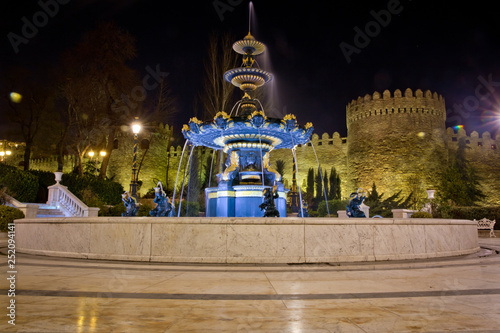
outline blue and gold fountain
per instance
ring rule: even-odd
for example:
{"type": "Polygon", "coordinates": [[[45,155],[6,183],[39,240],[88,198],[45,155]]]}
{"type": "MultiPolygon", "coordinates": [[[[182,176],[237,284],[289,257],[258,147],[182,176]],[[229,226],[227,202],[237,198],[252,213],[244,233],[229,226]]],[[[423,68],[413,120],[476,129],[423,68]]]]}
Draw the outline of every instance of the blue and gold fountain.
{"type": "Polygon", "coordinates": [[[272,188],[278,195],[276,206],[281,217],[286,217],[286,193],[279,173],[270,166],[270,152],[274,149],[293,149],[297,146],[309,142],[313,129],[312,123],[308,123],[303,127],[299,126],[294,115],[288,114],[282,119],[268,118],[262,109],[257,109],[257,101],[253,96],[255,90],[272,80],[272,74],[254,66],[255,56],[265,52],[265,45],[257,40],[249,33],[244,39],[233,43],[233,50],[243,55],[242,66],[228,71],[224,74],[224,79],[243,91],[243,98],[238,102],[239,106],[234,117],[223,111],[216,114],[213,120],[205,122],[192,118],[182,129],[184,137],[196,146],[203,146],[222,151],[227,154],[224,172],[217,175],[218,187],[205,188],[206,200],[206,217],[261,217],[265,214],[258,206],[263,202],[263,191],[267,188],[272,188]]]}

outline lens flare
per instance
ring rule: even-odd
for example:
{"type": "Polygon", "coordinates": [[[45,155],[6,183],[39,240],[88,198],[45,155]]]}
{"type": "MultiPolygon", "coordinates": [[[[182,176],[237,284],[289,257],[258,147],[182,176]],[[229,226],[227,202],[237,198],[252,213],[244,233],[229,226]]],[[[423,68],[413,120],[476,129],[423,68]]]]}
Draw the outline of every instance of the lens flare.
{"type": "Polygon", "coordinates": [[[10,96],[10,100],[15,103],[20,103],[22,99],[22,95],[16,92],[12,92],[8,95],[10,96]]]}

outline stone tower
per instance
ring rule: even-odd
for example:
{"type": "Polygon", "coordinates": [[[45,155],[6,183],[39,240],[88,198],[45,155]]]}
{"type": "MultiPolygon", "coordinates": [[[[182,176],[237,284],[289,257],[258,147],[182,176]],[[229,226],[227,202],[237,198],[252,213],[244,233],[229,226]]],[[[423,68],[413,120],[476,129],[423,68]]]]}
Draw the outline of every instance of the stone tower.
{"type": "Polygon", "coordinates": [[[350,102],[346,108],[346,116],[348,133],[347,148],[347,164],[349,187],[353,190],[359,187],[370,190],[374,181],[379,193],[385,193],[385,198],[401,190],[405,197],[417,186],[424,189],[428,189],[436,186],[438,175],[447,156],[445,141],[446,131],[445,126],[446,112],[444,98],[440,95],[427,91],[423,93],[420,89],[413,93],[411,89],[406,89],[403,96],[399,89],[394,91],[394,96],[389,90],[384,91],[382,96],[377,91],[372,95],[366,95],[350,102]]]}

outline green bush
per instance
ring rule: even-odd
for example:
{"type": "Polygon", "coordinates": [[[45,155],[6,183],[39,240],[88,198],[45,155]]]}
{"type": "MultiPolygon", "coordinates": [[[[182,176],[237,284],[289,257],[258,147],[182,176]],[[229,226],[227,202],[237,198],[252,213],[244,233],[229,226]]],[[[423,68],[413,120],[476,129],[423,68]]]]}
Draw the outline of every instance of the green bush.
{"type": "Polygon", "coordinates": [[[99,196],[93,192],[91,188],[86,188],[82,191],[81,195],[82,197],[82,201],[85,202],[87,206],[92,207],[100,207],[105,205],[105,203],[101,200],[99,196]]]}
{"type": "Polygon", "coordinates": [[[8,223],[12,223],[13,221],[17,219],[21,219],[25,217],[23,212],[20,210],[16,208],[11,207],[2,205],[1,207],[0,205],[0,232],[4,232],[8,231],[8,223]]]}
{"type": "Polygon", "coordinates": [[[110,205],[99,206],[100,209],[98,215],[101,216],[122,216],[122,213],[126,212],[126,209],[123,203],[112,206],[110,205]]]}
{"type": "MultiPolygon", "coordinates": [[[[332,200],[328,200],[328,209],[331,217],[337,216],[337,211],[343,210],[347,210],[346,209],[347,204],[348,206],[349,200],[343,200],[336,199],[332,200]]],[[[318,205],[318,209],[317,212],[319,217],[324,217],[328,215],[327,212],[325,201],[321,201],[318,205]]]]}
{"type": "Polygon", "coordinates": [[[433,217],[430,213],[426,212],[422,212],[418,211],[420,212],[416,212],[411,215],[411,218],[433,218],[433,217]]]}
{"type": "Polygon", "coordinates": [[[454,219],[479,220],[485,218],[492,220],[496,220],[495,229],[500,229],[500,206],[491,206],[479,207],[474,206],[470,207],[450,207],[449,210],[450,217],[454,219]]]}
{"type": "MultiPolygon", "coordinates": [[[[185,200],[183,200],[182,203],[180,216],[183,217],[188,216],[195,217],[199,216],[200,208],[200,204],[197,202],[189,202],[187,205],[185,200]]],[[[179,207],[179,202],[180,201],[176,200],[176,204],[174,208],[174,216],[177,216],[179,207]]]]}
{"type": "Polygon", "coordinates": [[[0,188],[7,187],[7,194],[8,194],[16,199],[21,202],[35,202],[37,196],[38,188],[38,178],[28,172],[25,172],[14,167],[6,165],[2,163],[0,165],[0,188]]]}
{"type": "Polygon", "coordinates": [[[85,191],[90,190],[104,205],[116,205],[121,203],[121,196],[124,191],[122,185],[108,179],[104,180],[93,176],[85,175],[81,176],[77,174],[64,174],[62,178],[61,184],[67,186],[69,190],[88,205],[84,198],[85,191]]]}
{"type": "Polygon", "coordinates": [[[139,211],[137,212],[137,216],[150,216],[149,212],[154,208],[150,205],[146,203],[142,203],[139,207],[139,211]]]}
{"type": "MultiPolygon", "coordinates": [[[[319,211],[309,210],[308,211],[309,217],[319,217],[318,212],[319,211]]],[[[326,208],[325,209],[326,211],[326,208]]]]}
{"type": "Polygon", "coordinates": [[[28,172],[33,175],[37,177],[38,181],[38,187],[37,196],[34,202],[43,203],[47,201],[48,197],[48,187],[56,183],[54,173],[52,172],[37,170],[29,170],[28,172]]]}

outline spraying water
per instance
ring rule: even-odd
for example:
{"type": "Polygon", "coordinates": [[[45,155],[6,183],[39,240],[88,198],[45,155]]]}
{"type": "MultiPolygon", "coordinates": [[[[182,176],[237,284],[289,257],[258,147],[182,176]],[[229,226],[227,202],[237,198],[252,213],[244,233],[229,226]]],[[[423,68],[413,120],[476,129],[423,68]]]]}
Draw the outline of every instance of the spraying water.
{"type": "MultiPolygon", "coordinates": [[[[184,177],[181,190],[181,194],[179,203],[178,216],[179,217],[180,217],[181,209],[183,194],[188,167],[189,167],[194,149],[194,146],[192,146],[187,163],[185,168],[184,177]]],[[[187,206],[186,210],[186,212],[188,208],[187,206]]]]}
{"type": "Polygon", "coordinates": [[[290,133],[292,144],[293,145],[292,152],[293,158],[295,162],[295,167],[297,182],[299,193],[300,209],[301,215],[303,218],[304,214],[302,198],[300,183],[299,173],[297,160],[296,155],[296,146],[294,143],[293,137],[291,131],[290,133]]]}
{"type": "Polygon", "coordinates": [[[254,29],[254,33],[255,35],[256,25],[255,11],[254,9],[253,2],[250,1],[249,4],[249,13],[248,28],[248,32],[250,33],[252,28],[254,29]]]}
{"type": "Polygon", "coordinates": [[[183,158],[185,150],[189,141],[190,140],[186,140],[182,151],[181,155],[177,172],[176,177],[173,194],[172,199],[172,203],[174,206],[175,202],[175,198],[177,185],[178,178],[180,171],[181,165],[183,158]]]}
{"type": "Polygon", "coordinates": [[[261,135],[260,128],[258,128],[259,138],[259,146],[261,162],[261,168],[262,184],[263,188],[265,186],[264,179],[264,175],[263,162],[262,148],[261,135]]]}
{"type": "Polygon", "coordinates": [[[318,169],[323,187],[324,196],[327,210],[328,217],[330,217],[330,215],[328,203],[326,189],[323,177],[321,168],[319,162],[318,156],[317,156],[315,148],[313,143],[311,141],[311,145],[317,161],[318,165],[318,169]]]}
{"type": "Polygon", "coordinates": [[[249,5],[249,16],[248,25],[249,23],[248,31],[250,34],[251,28],[252,14],[253,8],[253,4],[250,0],[249,5]]]}
{"type": "Polygon", "coordinates": [[[212,171],[213,164],[216,150],[213,150],[213,151],[210,167],[210,172],[208,176],[209,182],[208,181],[208,185],[209,189],[211,187],[212,171]]]}

